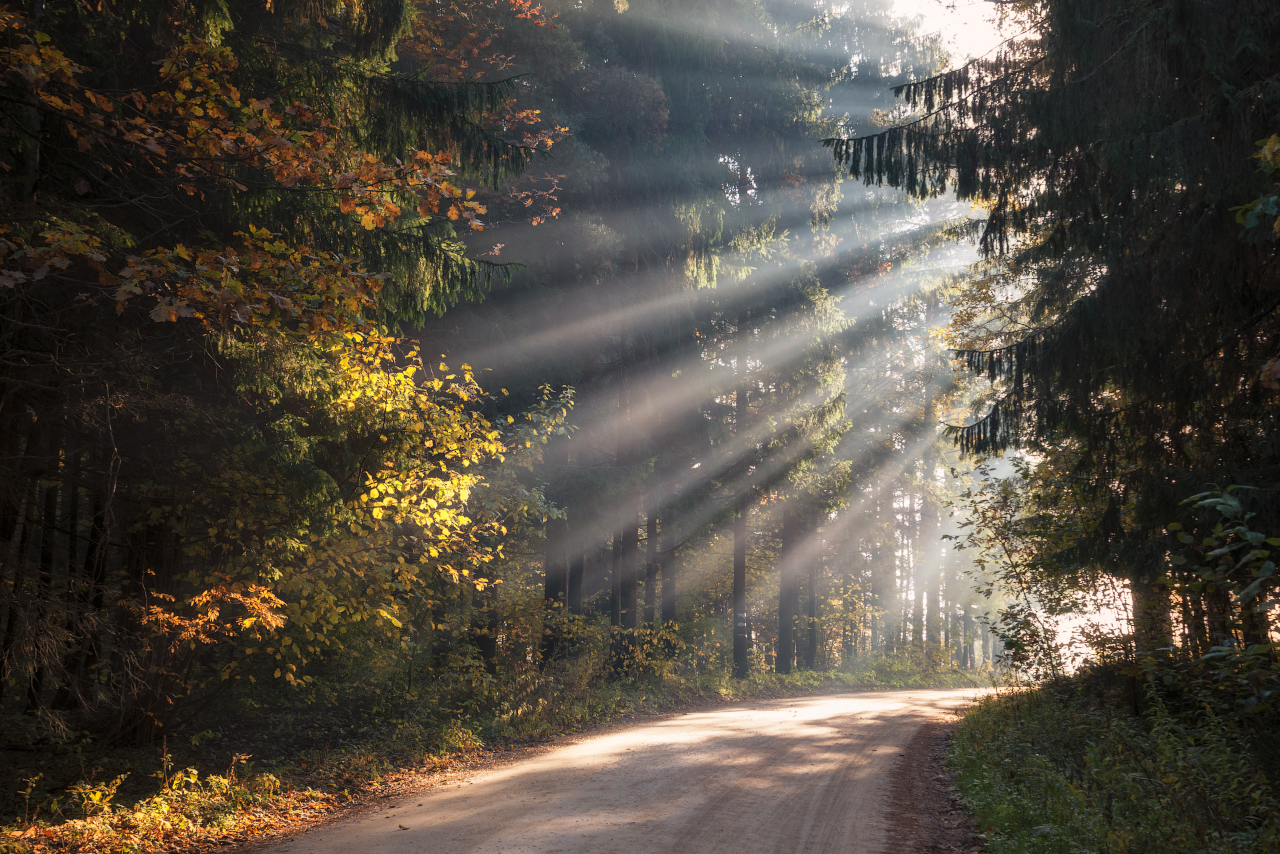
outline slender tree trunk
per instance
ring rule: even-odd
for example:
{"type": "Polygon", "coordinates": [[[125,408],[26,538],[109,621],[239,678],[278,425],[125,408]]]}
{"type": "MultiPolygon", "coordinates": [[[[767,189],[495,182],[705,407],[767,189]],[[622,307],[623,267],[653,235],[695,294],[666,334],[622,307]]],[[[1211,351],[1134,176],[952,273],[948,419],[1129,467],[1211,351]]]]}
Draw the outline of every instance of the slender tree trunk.
{"type": "Polygon", "coordinates": [[[817,669],[817,664],[819,645],[818,607],[819,599],[818,583],[819,579],[819,560],[825,565],[826,556],[825,546],[818,560],[811,560],[808,565],[808,625],[805,664],[806,669],[811,670],[817,669]]]}
{"type": "Polygon", "coordinates": [[[914,654],[922,655],[925,648],[925,599],[926,575],[928,568],[925,556],[927,552],[923,547],[922,525],[918,515],[922,512],[923,500],[919,495],[911,495],[907,502],[909,513],[909,527],[912,588],[913,597],[912,618],[912,645],[914,654]]]}
{"type": "MultiPolygon", "coordinates": [[[[45,487],[43,512],[41,523],[41,538],[36,612],[37,632],[44,636],[42,640],[50,641],[50,629],[52,582],[54,570],[59,483],[54,479],[45,487]]],[[[47,663],[42,657],[33,662],[34,668],[28,685],[26,711],[32,713],[43,707],[43,693],[47,663]]],[[[37,643],[36,649],[44,647],[46,643],[37,643]]],[[[56,477],[56,467],[52,474],[56,477]]]]}
{"type": "MultiPolygon", "coordinates": [[[[1263,608],[1257,607],[1257,601],[1246,604],[1242,608],[1241,622],[1242,634],[1245,644],[1249,646],[1260,645],[1266,645],[1270,643],[1270,629],[1267,611],[1263,608]]],[[[1274,653],[1268,653],[1268,657],[1274,657],[1274,653]]],[[[1264,599],[1260,595],[1257,599],[1264,599]]]]}
{"type": "Polygon", "coordinates": [[[749,674],[750,666],[749,660],[750,638],[747,609],[746,582],[747,507],[744,500],[738,505],[733,522],[733,592],[732,597],[733,619],[733,674],[735,678],[744,678],[749,674]]]}
{"type": "Polygon", "coordinates": [[[497,640],[501,630],[495,592],[496,588],[492,585],[478,592],[479,607],[473,610],[472,632],[476,639],[476,645],[486,672],[491,675],[497,675],[497,640]]]}
{"type": "Polygon", "coordinates": [[[1209,646],[1220,646],[1227,645],[1233,640],[1229,624],[1230,601],[1226,591],[1223,587],[1219,586],[1213,590],[1206,593],[1203,598],[1210,638],[1209,646]]]}
{"type": "Polygon", "coordinates": [[[938,544],[940,528],[936,516],[929,504],[930,511],[924,527],[925,535],[925,561],[929,566],[927,570],[928,576],[926,587],[926,624],[927,646],[933,656],[943,648],[941,611],[942,587],[942,578],[948,555],[938,544]]]}
{"type": "MultiPolygon", "coordinates": [[[[548,519],[545,524],[544,579],[544,600],[549,609],[563,605],[567,588],[567,552],[569,523],[566,517],[548,519]]],[[[563,480],[568,462],[568,447],[563,441],[553,442],[546,452],[549,474],[557,480],[563,480]]]]}
{"type": "Polygon", "coordinates": [[[854,590],[852,573],[847,563],[842,582],[843,600],[842,640],[841,649],[841,667],[847,667],[857,654],[858,610],[850,607],[850,602],[857,595],[854,590]]]}
{"type": "Polygon", "coordinates": [[[621,575],[621,607],[622,627],[629,629],[637,628],[638,609],[637,596],[638,575],[640,555],[639,550],[638,514],[624,525],[622,536],[621,575]]]}
{"type": "Polygon", "coordinates": [[[14,652],[18,623],[25,618],[24,614],[23,599],[27,560],[27,555],[31,544],[36,514],[35,507],[38,496],[38,480],[33,477],[28,480],[27,494],[24,500],[24,514],[22,528],[16,551],[12,559],[12,581],[9,611],[3,640],[0,644],[0,699],[2,699],[5,687],[17,664],[14,652]]]}
{"type": "Polygon", "coordinates": [[[622,573],[623,531],[619,529],[613,533],[612,545],[610,612],[611,627],[620,627],[622,623],[622,573]]]}
{"type": "Polygon", "coordinates": [[[974,621],[971,613],[972,605],[966,605],[963,620],[963,667],[967,670],[974,670],[974,664],[973,657],[974,655],[974,633],[973,635],[974,621]]]}
{"type": "Polygon", "coordinates": [[[546,539],[544,555],[544,600],[549,609],[563,604],[565,598],[567,567],[565,544],[566,544],[566,519],[548,519],[544,526],[546,539]]]}
{"type": "Polygon", "coordinates": [[[657,589],[658,561],[658,529],[659,521],[655,512],[651,510],[647,515],[646,524],[646,555],[643,624],[651,628],[654,624],[657,589]]]}
{"type": "Polygon", "coordinates": [[[664,625],[676,622],[677,568],[677,561],[674,551],[676,544],[676,537],[665,523],[661,532],[660,564],[661,572],[661,620],[664,625]]]}
{"type": "Polygon", "coordinates": [[[958,590],[957,581],[957,572],[949,559],[944,565],[942,589],[942,628],[943,648],[946,653],[944,663],[949,666],[954,662],[955,648],[955,632],[954,615],[958,590]]]}
{"type": "Polygon", "coordinates": [[[78,676],[76,667],[83,647],[83,634],[77,630],[76,614],[78,598],[82,596],[81,590],[88,582],[77,572],[80,519],[81,452],[77,449],[69,454],[70,476],[66,484],[68,509],[66,516],[67,545],[66,552],[66,584],[62,601],[64,634],[71,642],[62,659],[62,671],[65,677],[58,688],[52,703],[54,710],[68,710],[74,707],[73,693],[78,676]]]}
{"type": "MultiPolygon", "coordinates": [[[[545,524],[544,579],[544,609],[545,617],[542,642],[542,659],[544,663],[550,662],[557,654],[559,647],[559,628],[555,621],[558,612],[564,607],[567,584],[568,565],[567,558],[568,522],[565,517],[548,519],[545,524]]],[[[554,441],[545,454],[552,477],[562,481],[568,462],[568,448],[565,441],[554,441]]]]}
{"type": "MultiPolygon", "coordinates": [[[[95,490],[93,497],[93,516],[88,547],[86,551],[83,572],[87,585],[83,595],[90,614],[101,615],[105,603],[107,571],[107,561],[109,533],[107,529],[107,509],[103,495],[95,490]]],[[[101,659],[101,636],[96,626],[85,638],[83,655],[77,670],[79,686],[92,684],[91,677],[92,671],[101,659]]]]}
{"type": "Polygon", "coordinates": [[[889,523],[892,519],[892,490],[881,489],[876,496],[875,513],[878,522],[872,559],[871,597],[874,614],[872,618],[874,627],[871,642],[872,651],[890,654],[894,653],[897,629],[896,574],[896,562],[891,550],[887,549],[883,539],[893,529],[889,523]],[[885,495],[887,490],[889,494],[887,509],[885,495]]]}
{"type": "Polygon", "coordinates": [[[785,498],[782,513],[781,542],[779,568],[778,621],[775,666],[776,672],[784,674],[792,672],[796,648],[794,633],[796,614],[796,572],[795,561],[797,533],[795,515],[791,500],[785,498]]]}
{"type": "Polygon", "coordinates": [[[585,551],[577,544],[572,554],[568,569],[568,582],[567,601],[569,612],[580,616],[583,612],[583,588],[586,560],[585,551]]]}
{"type": "Polygon", "coordinates": [[[23,510],[21,505],[22,487],[22,479],[20,475],[22,457],[20,432],[17,424],[9,424],[6,433],[6,448],[10,462],[3,472],[3,480],[0,480],[0,584],[7,584],[9,580],[7,574],[3,571],[12,569],[11,556],[23,510]]]}
{"type": "Polygon", "coordinates": [[[1203,596],[1197,592],[1184,592],[1181,597],[1187,611],[1186,621],[1191,640],[1191,654],[1197,657],[1207,653],[1210,645],[1203,596]]]}
{"type": "MultiPolygon", "coordinates": [[[[747,611],[746,573],[747,517],[749,509],[749,487],[743,487],[743,493],[737,498],[733,526],[733,675],[737,678],[746,678],[750,669],[749,654],[751,642],[747,611]]],[[[738,386],[735,392],[734,414],[735,422],[735,436],[745,435],[748,410],[746,339],[750,315],[746,309],[741,309],[737,327],[741,342],[738,371],[738,386]]]]}
{"type": "Polygon", "coordinates": [[[1159,650],[1166,649],[1172,646],[1172,625],[1167,587],[1137,575],[1131,582],[1131,588],[1136,652],[1139,656],[1155,654],[1159,650]]]}

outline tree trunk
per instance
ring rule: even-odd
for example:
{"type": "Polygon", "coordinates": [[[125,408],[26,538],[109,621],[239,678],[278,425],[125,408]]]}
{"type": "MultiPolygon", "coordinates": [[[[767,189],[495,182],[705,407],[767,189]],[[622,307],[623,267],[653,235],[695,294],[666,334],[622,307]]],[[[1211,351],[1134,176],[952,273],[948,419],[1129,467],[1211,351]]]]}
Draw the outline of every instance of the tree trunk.
{"type": "Polygon", "coordinates": [[[676,545],[674,536],[668,531],[668,526],[664,524],[661,534],[662,538],[660,552],[661,590],[661,620],[663,625],[674,623],[676,619],[677,571],[677,563],[674,551],[676,545]]]}
{"type": "MultiPolygon", "coordinates": [[[[555,622],[555,617],[563,609],[567,587],[568,564],[566,551],[568,536],[568,522],[565,517],[548,519],[545,524],[544,579],[544,602],[545,620],[542,641],[542,658],[544,663],[551,661],[559,651],[559,627],[555,622]]],[[[568,460],[568,448],[566,442],[553,440],[546,454],[551,476],[557,480],[563,479],[568,460]]]]}
{"type": "MultiPolygon", "coordinates": [[[[549,609],[563,604],[567,588],[568,561],[567,556],[568,534],[568,520],[564,517],[548,519],[545,524],[544,579],[544,600],[549,609]]],[[[547,450],[548,475],[556,480],[562,480],[568,463],[568,448],[566,442],[553,440],[552,444],[547,450]]]]}
{"type": "Polygon", "coordinates": [[[795,659],[796,647],[794,634],[796,614],[796,572],[795,561],[797,536],[795,515],[790,499],[783,501],[779,573],[778,621],[775,666],[775,671],[782,674],[791,673],[795,659]]]}
{"type": "Polygon", "coordinates": [[[622,536],[621,575],[621,611],[622,627],[634,630],[637,626],[638,609],[637,596],[638,574],[640,557],[639,550],[638,515],[624,525],[622,536]]]}
{"type": "Polygon", "coordinates": [[[476,640],[476,645],[486,673],[493,675],[497,675],[497,638],[501,631],[494,586],[490,585],[478,593],[479,606],[472,611],[472,633],[476,640]]]}
{"type": "MultiPolygon", "coordinates": [[[[50,610],[55,554],[55,544],[58,501],[58,484],[55,479],[45,489],[43,513],[41,523],[41,538],[36,613],[37,632],[42,636],[40,641],[48,641],[50,637],[50,610]]],[[[41,657],[34,661],[32,676],[28,684],[26,712],[33,713],[43,707],[43,692],[47,662],[41,657]]],[[[35,645],[37,649],[43,649],[47,643],[41,642],[35,645]]]]}
{"type": "MultiPolygon", "coordinates": [[[[817,669],[819,642],[818,610],[819,594],[818,588],[819,574],[818,560],[810,560],[808,567],[808,625],[805,664],[806,669],[811,670],[817,669]]],[[[825,565],[825,547],[820,558],[825,565]]]]}
{"type": "Polygon", "coordinates": [[[733,522],[733,591],[732,598],[733,620],[733,677],[744,678],[749,674],[750,666],[749,658],[750,638],[747,609],[746,582],[747,503],[742,500],[737,508],[733,522]]]}
{"type": "MultiPolygon", "coordinates": [[[[877,521],[872,554],[871,583],[872,627],[871,650],[891,655],[895,650],[897,626],[896,577],[896,563],[891,551],[886,549],[882,541],[886,531],[891,531],[892,513],[886,511],[884,490],[880,489],[875,499],[875,517],[877,521]]],[[[892,494],[890,490],[889,503],[891,512],[892,494]]]]}
{"type": "Polygon", "coordinates": [[[0,644],[0,700],[7,683],[16,670],[17,661],[14,652],[18,623],[25,618],[23,603],[27,556],[31,544],[36,514],[35,507],[38,497],[38,480],[33,477],[28,480],[27,493],[25,498],[22,528],[15,554],[10,562],[13,567],[9,609],[3,640],[0,644]]]}
{"type": "Polygon", "coordinates": [[[1131,589],[1136,653],[1138,657],[1155,654],[1158,650],[1169,649],[1173,644],[1171,613],[1167,587],[1141,576],[1135,576],[1131,582],[1131,589]]]}
{"type": "Polygon", "coordinates": [[[567,607],[571,614],[579,615],[583,614],[583,587],[586,559],[585,553],[580,544],[576,544],[569,563],[568,574],[567,607]]]}
{"type": "MultiPolygon", "coordinates": [[[[733,674],[735,678],[746,678],[750,669],[749,654],[751,642],[747,611],[746,573],[747,517],[750,508],[749,487],[743,486],[741,494],[737,497],[733,525],[733,674]]],[[[739,314],[737,329],[740,337],[744,337],[737,371],[738,386],[735,392],[734,412],[735,436],[740,437],[745,434],[748,411],[747,363],[745,338],[749,322],[749,312],[743,308],[739,314]]],[[[748,476],[744,470],[743,480],[748,476]]]]}
{"type": "MultiPolygon", "coordinates": [[[[1243,639],[1247,646],[1266,645],[1270,643],[1270,630],[1267,610],[1263,607],[1258,607],[1259,602],[1265,600],[1265,596],[1259,596],[1252,602],[1245,604],[1242,608],[1241,627],[1243,639]]],[[[1268,657],[1274,657],[1274,653],[1268,653],[1268,657]]]]}
{"type": "Polygon", "coordinates": [[[922,526],[918,517],[921,512],[923,501],[920,496],[910,495],[907,504],[908,509],[909,553],[911,561],[912,601],[912,644],[913,652],[918,655],[923,654],[925,647],[925,595],[927,563],[925,557],[926,552],[923,548],[922,526]]]}
{"type": "Polygon", "coordinates": [[[933,543],[933,548],[925,551],[927,563],[937,559],[930,570],[926,587],[926,629],[927,647],[934,655],[943,648],[941,611],[942,588],[942,577],[947,558],[935,541],[940,527],[934,523],[925,526],[925,544],[933,543]]]}
{"type": "Polygon", "coordinates": [[[610,604],[610,616],[611,626],[619,628],[622,624],[622,573],[623,531],[620,529],[614,532],[612,540],[611,587],[610,604]]]}
{"type": "Polygon", "coordinates": [[[659,520],[654,512],[650,511],[646,520],[646,555],[643,624],[651,628],[654,624],[658,565],[658,528],[659,520]]]}

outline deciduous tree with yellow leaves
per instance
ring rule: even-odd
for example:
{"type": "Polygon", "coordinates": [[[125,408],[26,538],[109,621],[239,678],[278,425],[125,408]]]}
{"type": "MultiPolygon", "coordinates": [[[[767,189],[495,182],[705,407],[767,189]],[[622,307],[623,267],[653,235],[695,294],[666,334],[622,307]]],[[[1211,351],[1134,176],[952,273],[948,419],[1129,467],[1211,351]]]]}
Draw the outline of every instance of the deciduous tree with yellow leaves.
{"type": "Polygon", "coordinates": [[[470,368],[431,363],[396,333],[400,322],[480,291],[501,268],[469,258],[455,228],[483,230],[480,190],[492,197],[549,138],[503,138],[491,117],[512,104],[508,83],[462,82],[398,68],[395,45],[433,25],[402,0],[353,3],[103,4],[41,3],[27,13],[0,8],[0,443],[0,687],[24,690],[26,710],[54,727],[73,726],[136,742],[149,742],[191,702],[247,676],[311,685],[306,662],[355,643],[399,645],[405,615],[431,603],[439,584],[491,585],[490,567],[513,520],[552,512],[536,487],[525,488],[499,469],[535,452],[541,435],[562,421],[566,402],[553,398],[530,420],[497,425],[484,414],[487,399],[470,368]]]}

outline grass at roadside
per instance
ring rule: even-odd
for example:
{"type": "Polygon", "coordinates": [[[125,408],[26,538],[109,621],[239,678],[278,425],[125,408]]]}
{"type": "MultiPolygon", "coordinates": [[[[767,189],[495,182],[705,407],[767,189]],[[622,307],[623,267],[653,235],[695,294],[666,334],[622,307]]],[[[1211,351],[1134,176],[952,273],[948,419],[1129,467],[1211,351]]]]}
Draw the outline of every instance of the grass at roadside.
{"type": "Polygon", "coordinates": [[[1140,717],[1092,702],[1070,686],[1005,692],[983,698],[967,712],[951,745],[949,757],[965,805],[974,814],[988,841],[985,854],[1258,854],[1280,850],[1280,800],[1244,739],[1207,707],[1192,721],[1174,718],[1152,692],[1147,713],[1140,717]]]}
{"type": "MultiPolygon", "coordinates": [[[[367,797],[413,785],[427,774],[460,769],[486,750],[543,740],[628,717],[694,708],[708,704],[858,690],[977,686],[983,677],[954,670],[919,671],[909,661],[884,658],[862,662],[850,672],[758,673],[739,681],[716,669],[681,675],[669,672],[622,680],[602,679],[600,662],[586,657],[559,665],[515,688],[504,686],[501,699],[469,714],[463,712],[441,721],[427,709],[406,707],[342,719],[303,712],[265,716],[238,729],[256,736],[225,747],[235,753],[216,762],[199,735],[173,744],[173,755],[138,750],[130,759],[136,772],[150,763],[151,790],[123,790],[120,775],[81,775],[76,783],[40,793],[37,781],[26,784],[32,796],[18,806],[27,814],[0,829],[0,852],[82,852],[86,854],[191,850],[224,842],[246,840],[329,814],[367,797]],[[319,735],[307,742],[298,738],[312,731],[319,735]]],[[[85,761],[84,755],[71,750],[69,761],[85,761]]]]}

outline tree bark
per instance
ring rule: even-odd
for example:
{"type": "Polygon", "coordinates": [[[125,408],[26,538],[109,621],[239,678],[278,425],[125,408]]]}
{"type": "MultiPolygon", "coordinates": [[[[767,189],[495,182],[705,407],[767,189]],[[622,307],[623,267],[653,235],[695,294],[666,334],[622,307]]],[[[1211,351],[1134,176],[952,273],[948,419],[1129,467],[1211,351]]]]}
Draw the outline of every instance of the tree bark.
{"type": "Polygon", "coordinates": [[[791,673],[796,656],[795,629],[797,592],[795,559],[797,535],[795,513],[790,500],[785,500],[782,512],[781,543],[779,569],[778,621],[775,666],[775,671],[782,674],[791,673]]]}
{"type": "Polygon", "coordinates": [[[638,516],[625,523],[622,531],[621,578],[621,618],[623,627],[629,629],[637,629],[637,592],[639,561],[639,550],[638,516]]]}
{"type": "Polygon", "coordinates": [[[925,575],[927,567],[922,546],[922,528],[918,516],[924,503],[919,495],[910,495],[907,504],[908,513],[909,551],[911,562],[912,598],[912,647],[914,653],[923,654],[925,646],[925,575]]]}
{"type": "MultiPolygon", "coordinates": [[[[750,627],[748,623],[746,581],[747,516],[749,508],[749,487],[743,487],[735,502],[735,514],[733,522],[733,589],[732,596],[733,618],[733,677],[744,678],[749,674],[750,627]]],[[[744,339],[738,366],[738,386],[735,392],[734,412],[735,436],[739,437],[745,434],[748,404],[747,368],[744,339]]],[[[749,313],[745,308],[739,312],[738,327],[740,338],[745,336],[749,321],[749,313]]],[[[747,476],[744,470],[743,479],[747,476]]]]}
{"type": "Polygon", "coordinates": [[[733,677],[744,678],[749,674],[750,666],[749,658],[750,638],[747,610],[746,583],[746,568],[747,508],[744,501],[737,507],[733,523],[733,590],[732,599],[733,621],[733,677]]]}
{"type": "Polygon", "coordinates": [[[622,575],[623,531],[619,529],[613,533],[612,542],[611,584],[610,599],[610,625],[619,628],[622,624],[622,575]]]}
{"type": "Polygon", "coordinates": [[[674,552],[675,544],[675,538],[669,530],[668,525],[664,523],[661,534],[660,561],[661,583],[661,619],[663,626],[676,622],[677,564],[674,552]]]}
{"type": "Polygon", "coordinates": [[[1173,643],[1170,607],[1167,587],[1139,575],[1132,579],[1131,588],[1135,642],[1135,652],[1139,656],[1156,654],[1157,650],[1169,649],[1173,643]]]}
{"type": "MultiPolygon", "coordinates": [[[[568,566],[566,550],[567,545],[568,523],[566,518],[549,518],[545,523],[544,578],[544,602],[545,618],[541,650],[544,663],[551,661],[559,650],[559,628],[553,620],[564,605],[567,583],[568,566]]],[[[557,480],[562,479],[568,462],[568,448],[563,440],[557,442],[553,437],[552,444],[547,451],[547,461],[557,480]]]]}
{"type": "Polygon", "coordinates": [[[581,547],[575,547],[568,566],[568,579],[567,602],[569,613],[580,616],[583,612],[583,585],[585,572],[586,558],[585,553],[581,547]]]}
{"type": "Polygon", "coordinates": [[[658,529],[659,521],[655,512],[651,511],[647,514],[646,525],[646,555],[643,624],[650,627],[654,625],[658,563],[658,529]]]}
{"type": "MultiPolygon", "coordinates": [[[[820,574],[818,560],[811,560],[808,565],[808,624],[805,660],[805,668],[812,671],[817,668],[819,644],[818,608],[819,598],[818,582],[820,574]]],[[[826,555],[824,546],[820,559],[825,564],[826,555]]]]}
{"type": "MultiPolygon", "coordinates": [[[[54,569],[56,528],[59,486],[56,480],[45,487],[43,512],[41,522],[41,536],[36,613],[37,631],[48,638],[51,609],[52,581],[54,569]]],[[[26,713],[33,713],[43,707],[43,693],[47,661],[37,659],[33,664],[32,676],[28,684],[26,708],[26,713]]],[[[46,644],[40,643],[35,646],[41,649],[46,644]]]]}

